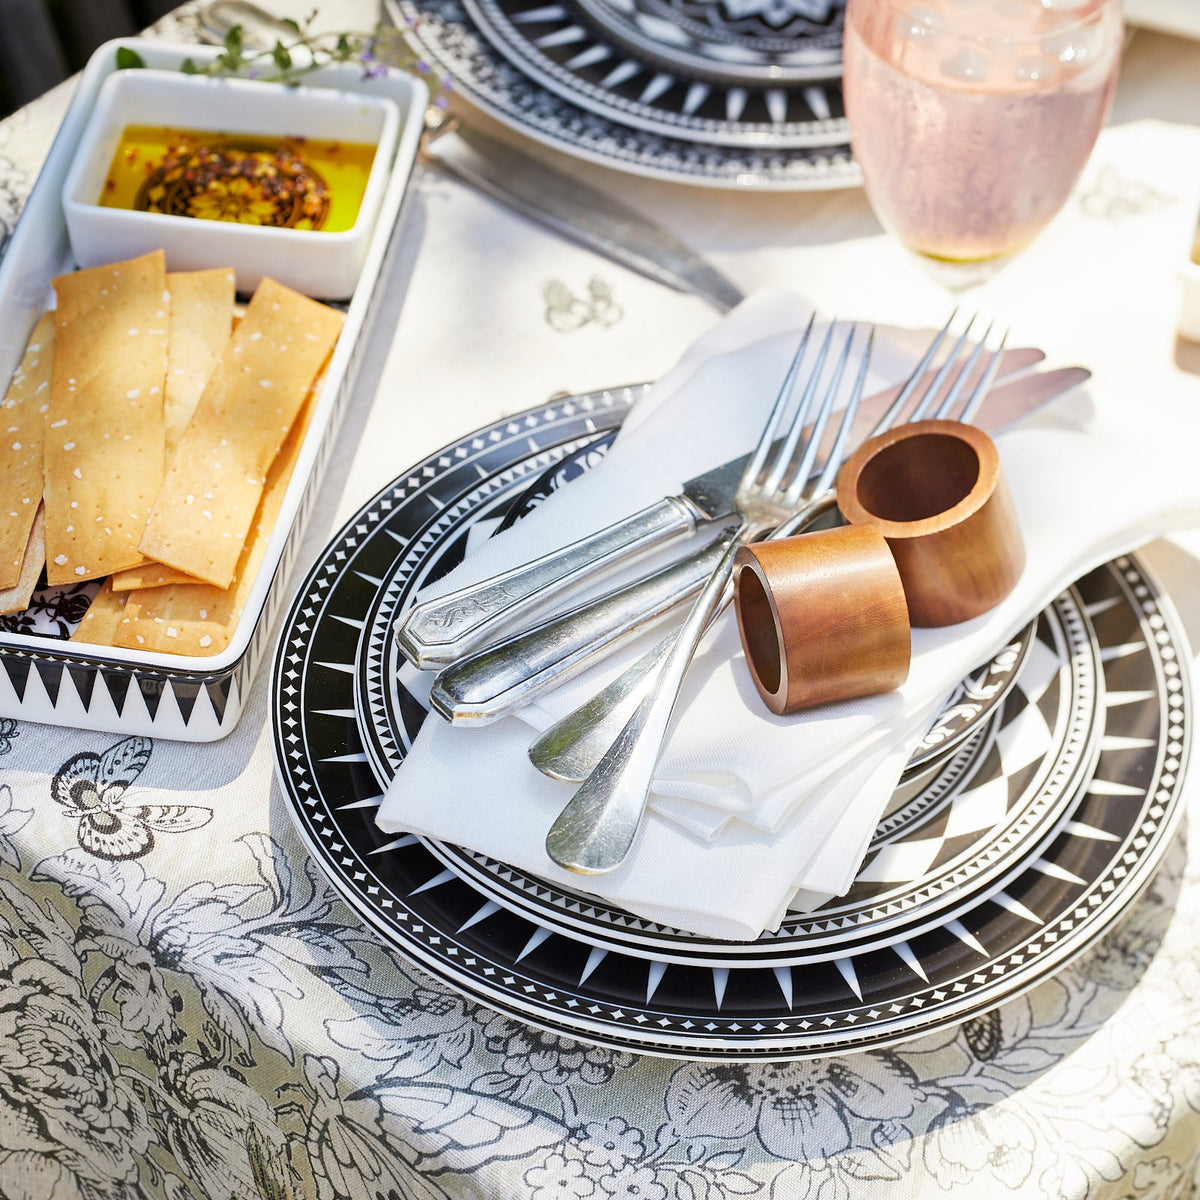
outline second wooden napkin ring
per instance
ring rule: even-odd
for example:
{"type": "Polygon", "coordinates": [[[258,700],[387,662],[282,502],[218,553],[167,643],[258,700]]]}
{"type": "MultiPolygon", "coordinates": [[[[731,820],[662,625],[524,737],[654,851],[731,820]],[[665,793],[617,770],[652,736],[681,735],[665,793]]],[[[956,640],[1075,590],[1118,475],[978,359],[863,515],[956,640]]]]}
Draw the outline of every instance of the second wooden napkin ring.
{"type": "Polygon", "coordinates": [[[819,704],[892,690],[904,682],[908,674],[911,639],[905,597],[899,573],[884,538],[869,525],[849,526],[777,540],[749,544],[739,549],[735,561],[737,621],[752,680],[770,711],[782,715],[819,704]]]}
{"type": "Polygon", "coordinates": [[[939,627],[968,620],[991,609],[1013,590],[1024,566],[1024,549],[1011,497],[1003,477],[996,446],[983,431],[955,421],[929,420],[898,426],[865,443],[849,457],[838,475],[837,503],[847,522],[872,525],[887,539],[903,581],[911,624],[920,627],[939,627]]]}

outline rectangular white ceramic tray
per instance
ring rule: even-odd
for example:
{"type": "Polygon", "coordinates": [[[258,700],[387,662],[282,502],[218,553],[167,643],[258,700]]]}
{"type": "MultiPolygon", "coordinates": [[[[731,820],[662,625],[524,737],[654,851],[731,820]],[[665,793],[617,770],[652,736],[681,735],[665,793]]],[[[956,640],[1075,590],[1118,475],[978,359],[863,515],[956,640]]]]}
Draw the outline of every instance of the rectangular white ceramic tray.
{"type": "MultiPolygon", "coordinates": [[[[262,565],[229,647],[212,658],[175,656],[76,644],[63,639],[63,632],[78,620],[85,602],[67,589],[43,589],[36,598],[39,611],[56,618],[43,624],[58,627],[59,635],[2,627],[22,623],[0,618],[0,715],[93,730],[199,742],[220,739],[235,727],[254,674],[264,655],[295,553],[355,377],[376,288],[381,280],[423,130],[429,92],[418,78],[396,71],[368,80],[351,64],[333,64],[306,76],[304,84],[391,97],[401,107],[402,123],[388,183],[364,265],[346,312],[345,326],[331,360],[302,451],[262,565]]],[[[52,278],[74,268],[61,202],[63,184],[99,88],[116,67],[117,47],[129,46],[152,68],[178,69],[186,57],[201,63],[220,54],[220,49],[123,38],[100,47],[91,58],[0,264],[0,396],[5,391],[38,316],[53,303],[52,278]]]]}

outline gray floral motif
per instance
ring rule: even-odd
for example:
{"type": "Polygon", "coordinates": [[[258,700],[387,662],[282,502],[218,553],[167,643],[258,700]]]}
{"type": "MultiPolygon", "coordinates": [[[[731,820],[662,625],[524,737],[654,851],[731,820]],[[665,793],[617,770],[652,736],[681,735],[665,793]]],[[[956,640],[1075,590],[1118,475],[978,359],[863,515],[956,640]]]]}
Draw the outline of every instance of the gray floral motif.
{"type": "Polygon", "coordinates": [[[0,718],[0,755],[9,753],[13,747],[13,743],[20,731],[17,721],[10,718],[0,718]]]}
{"type": "Polygon", "coordinates": [[[619,1170],[642,1157],[646,1149],[642,1131],[631,1125],[622,1117],[611,1117],[606,1120],[589,1122],[580,1130],[580,1141],[585,1146],[584,1161],[591,1167],[610,1170],[619,1170]]]}
{"type": "Polygon", "coordinates": [[[596,1192],[596,1183],[585,1174],[585,1165],[581,1160],[558,1153],[550,1154],[539,1166],[530,1168],[524,1175],[524,1180],[531,1190],[531,1200],[583,1200],[596,1192]]]}
{"type": "Polygon", "coordinates": [[[255,1196],[257,1192],[256,1173],[251,1157],[251,1134],[261,1141],[265,1138],[273,1155],[279,1156],[287,1143],[270,1104],[231,1070],[210,1065],[201,1054],[186,1052],[169,1055],[159,1083],[165,1094],[155,1110],[165,1145],[174,1157],[184,1177],[194,1182],[202,1196],[236,1195],[255,1196]]]}
{"type": "Polygon", "coordinates": [[[483,1034],[487,1049],[501,1057],[500,1074],[512,1082],[505,1090],[511,1095],[521,1094],[537,1081],[553,1087],[572,1081],[594,1086],[610,1083],[617,1070],[633,1065],[634,1057],[630,1054],[587,1045],[552,1033],[540,1031],[493,1012],[483,1020],[483,1034]]]}
{"type": "Polygon", "coordinates": [[[1014,1191],[1028,1183],[1033,1166],[1036,1138],[1025,1118],[1000,1106],[966,1106],[953,1104],[931,1122],[923,1147],[925,1165],[941,1187],[948,1189],[956,1185],[967,1185],[985,1173],[1014,1191]]]}
{"type": "Polygon", "coordinates": [[[1083,212],[1092,217],[1115,223],[1133,217],[1144,215],[1174,204],[1178,198],[1160,192],[1140,180],[1125,175],[1114,164],[1106,164],[1100,170],[1091,186],[1080,195],[1079,204],[1083,212]]]}
{"type": "MultiPolygon", "coordinates": [[[[1200,994],[1200,964],[1181,957],[1143,1021],[1172,1032],[1126,1053],[1114,1045],[1086,1068],[1063,1069],[1067,1054],[1106,1032],[1089,1023],[1097,995],[1117,989],[1121,948],[1135,946],[1134,968],[1153,956],[1155,917],[1113,932],[1113,942],[1029,996],[898,1051],[775,1064],[660,1064],[535,1030],[431,985],[371,938],[337,904],[311,864],[262,834],[241,839],[242,871],[172,890],[138,861],[104,861],[76,848],[42,861],[17,883],[11,858],[0,854],[0,1175],[7,1190],[35,1197],[317,1200],[433,1200],[462,1193],[465,1181],[509,1178],[528,1200],[841,1200],[897,1195],[917,1175],[949,1196],[973,1189],[1084,1200],[1099,1180],[1126,1181],[1129,1199],[1189,1196],[1197,1165],[1177,1163],[1163,1141],[1181,1111],[1200,1112],[1200,1034],[1178,1017],[1200,994]],[[313,1005],[317,988],[337,997],[339,1013],[318,1026],[336,1052],[294,1047],[284,1013],[313,1005]],[[632,1113],[615,1108],[616,1085],[626,1072],[661,1083],[661,1102],[632,1113]],[[1089,1131],[1064,1125],[1087,1096],[1089,1131]],[[1028,1086],[1053,1077],[1054,1089],[1028,1086]]],[[[0,784],[0,838],[31,819],[0,784]]],[[[1151,911],[1169,913],[1167,888],[1151,911]]]]}
{"type": "Polygon", "coordinates": [[[0,784],[0,863],[6,864],[15,870],[20,870],[21,859],[15,840],[16,835],[26,826],[33,816],[33,808],[18,804],[9,785],[0,784]]]}
{"type": "Polygon", "coordinates": [[[851,1168],[859,1178],[896,1178],[907,1166],[907,1130],[898,1123],[913,1115],[924,1095],[914,1074],[894,1055],[871,1051],[855,1058],[745,1065],[687,1064],[674,1074],[665,1104],[675,1134],[681,1138],[707,1137],[742,1138],[752,1134],[770,1155],[795,1161],[824,1160],[847,1155],[858,1160],[851,1168]]]}
{"type": "Polygon", "coordinates": [[[29,1195],[55,1195],[40,1190],[50,1180],[67,1193],[114,1200],[130,1195],[138,1182],[138,1159],[150,1142],[150,1120],[141,1098],[117,1063],[99,1015],[93,1011],[83,991],[81,978],[50,962],[22,958],[0,976],[0,1173],[13,1172],[40,1187],[29,1195]]]}
{"type": "Polygon", "coordinates": [[[746,1152],[742,1149],[714,1149],[698,1139],[682,1143],[665,1124],[652,1142],[642,1130],[618,1116],[585,1122],[574,1129],[570,1140],[546,1153],[536,1165],[525,1172],[523,1178],[533,1200],[586,1200],[668,1200],[730,1200],[759,1193],[762,1185],[738,1167],[746,1152]]]}

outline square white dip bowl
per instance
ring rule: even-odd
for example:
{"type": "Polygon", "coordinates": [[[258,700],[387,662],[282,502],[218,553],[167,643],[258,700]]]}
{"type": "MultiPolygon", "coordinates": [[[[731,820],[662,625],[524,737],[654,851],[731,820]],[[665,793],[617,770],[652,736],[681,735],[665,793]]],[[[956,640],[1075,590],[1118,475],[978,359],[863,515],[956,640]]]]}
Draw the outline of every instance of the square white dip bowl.
{"type": "Polygon", "coordinates": [[[162,247],[170,271],[233,266],[239,292],[252,292],[264,275],[317,299],[349,298],[359,277],[395,153],[401,115],[394,100],[320,88],[295,87],[239,79],[207,78],[166,71],[138,69],[117,71],[105,80],[63,188],[63,208],[72,251],[81,268],[132,258],[162,247]],[[375,153],[354,226],[347,231],[329,232],[214,220],[102,206],[98,202],[123,133],[131,125],[267,138],[290,138],[375,145],[375,153]]]}

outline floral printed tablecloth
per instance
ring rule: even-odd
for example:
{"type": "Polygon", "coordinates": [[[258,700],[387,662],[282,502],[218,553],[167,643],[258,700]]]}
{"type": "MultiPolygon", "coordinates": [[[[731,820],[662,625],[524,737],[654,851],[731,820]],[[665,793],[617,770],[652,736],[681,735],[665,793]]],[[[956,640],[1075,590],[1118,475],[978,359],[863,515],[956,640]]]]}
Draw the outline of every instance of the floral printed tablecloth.
{"type": "MultiPolygon", "coordinates": [[[[1103,941],[1056,977],[992,1013],[891,1050],[775,1064],[685,1063],[589,1047],[531,1028],[451,993],[378,941],[333,894],[294,836],[272,765],[265,671],[233,736],[201,748],[0,720],[0,1195],[11,1200],[126,1200],[131,1197],[393,1200],[511,1196],[539,1200],[848,1200],[852,1197],[1187,1197],[1196,1193],[1200,1161],[1200,850],[1183,834],[1147,893],[1103,941]],[[114,857],[104,833],[117,821],[141,830],[128,857],[114,857]]],[[[384,342],[371,359],[307,548],[310,559],[344,515],[398,469],[464,429],[565,387],[574,389],[654,376],[712,319],[705,309],[570,248],[446,181],[426,176],[406,217],[412,250],[384,307],[384,342]],[[385,384],[435,380],[456,405],[404,407],[385,384]],[[478,387],[482,363],[504,364],[478,387]]],[[[945,298],[881,239],[857,193],[806,199],[682,197],[667,185],[645,183],[632,197],[662,214],[669,198],[683,230],[747,283],[794,283],[793,265],[830,306],[866,257],[901,284],[871,301],[894,319],[897,294],[920,314],[940,310],[945,298]],[[829,237],[794,236],[798,214],[829,237]],[[758,239],[746,234],[746,214],[761,221],[758,239]]],[[[1166,244],[1190,223],[1200,182],[1200,136],[1171,126],[1154,136],[1197,155],[1145,153],[1142,132],[1111,130],[1049,256],[1071,253],[1076,229],[1106,246],[1166,244]]],[[[70,95],[64,87],[0,124],[0,242],[9,234],[70,95]]],[[[1197,50],[1144,34],[1130,55],[1128,119],[1151,114],[1155,88],[1196,75],[1197,50]]],[[[1160,286],[1173,267],[1159,262],[1136,311],[1154,332],[1140,343],[1170,371],[1188,370],[1187,347],[1163,355],[1173,336],[1160,286]]],[[[1150,550],[1195,635],[1200,569],[1183,542],[1150,550]]],[[[1066,354],[1106,354],[1095,329],[1069,319],[1052,326],[1066,354]]],[[[987,296],[998,309],[1039,269],[1036,257],[987,296]]],[[[170,19],[165,32],[191,36],[187,15],[170,19]]],[[[1052,325],[1033,313],[1029,328],[1049,338],[1052,325]]]]}

